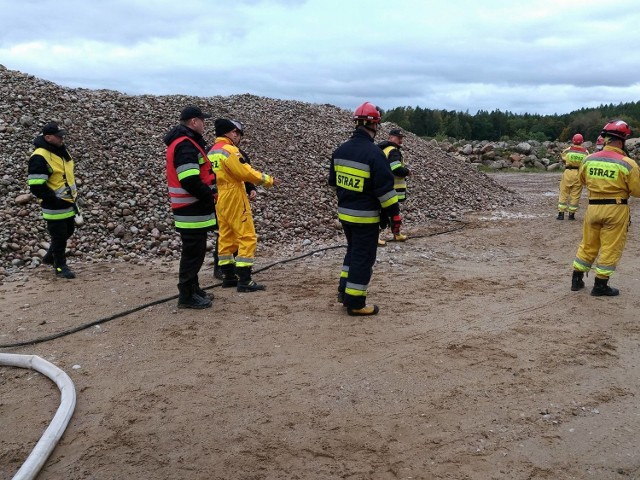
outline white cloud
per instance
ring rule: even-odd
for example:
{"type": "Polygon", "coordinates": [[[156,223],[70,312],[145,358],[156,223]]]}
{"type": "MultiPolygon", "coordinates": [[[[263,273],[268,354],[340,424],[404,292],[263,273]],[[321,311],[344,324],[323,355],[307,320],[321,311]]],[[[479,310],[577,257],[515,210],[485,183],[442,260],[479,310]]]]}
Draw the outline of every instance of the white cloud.
{"type": "Polygon", "coordinates": [[[0,64],[67,86],[116,89],[128,93],[172,94],[176,93],[206,96],[244,93],[338,105],[349,109],[367,99],[386,109],[404,105],[474,112],[479,109],[537,113],[565,113],[582,107],[639,100],[640,87],[634,74],[639,62],[637,27],[640,16],[632,0],[619,0],[613,8],[591,0],[537,0],[526,3],[501,0],[472,1],[370,0],[303,0],[212,2],[204,0],[185,1],[105,0],[101,2],[33,0],[0,0],[3,27],[0,33],[0,64]]]}

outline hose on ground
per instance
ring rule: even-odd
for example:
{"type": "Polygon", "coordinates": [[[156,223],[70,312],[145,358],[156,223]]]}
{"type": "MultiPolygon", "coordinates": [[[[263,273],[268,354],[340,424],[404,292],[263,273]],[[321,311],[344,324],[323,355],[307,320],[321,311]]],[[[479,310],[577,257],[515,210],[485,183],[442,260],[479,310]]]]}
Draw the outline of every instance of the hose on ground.
{"type": "MultiPolygon", "coordinates": [[[[0,349],[15,348],[43,343],[69,335],[134,313],[178,298],[178,295],[171,296],[162,298],[118,313],[50,335],[30,340],[8,344],[1,344],[0,349]]],[[[284,264],[298,260],[322,252],[340,248],[346,248],[346,245],[335,245],[311,251],[304,254],[277,261],[255,270],[254,273],[259,273],[280,264],[284,264]]],[[[424,235],[412,235],[411,239],[425,238],[455,232],[466,227],[466,222],[449,218],[447,221],[460,223],[457,227],[424,235]]],[[[223,283],[219,282],[203,288],[205,290],[218,287],[223,283]]]]}

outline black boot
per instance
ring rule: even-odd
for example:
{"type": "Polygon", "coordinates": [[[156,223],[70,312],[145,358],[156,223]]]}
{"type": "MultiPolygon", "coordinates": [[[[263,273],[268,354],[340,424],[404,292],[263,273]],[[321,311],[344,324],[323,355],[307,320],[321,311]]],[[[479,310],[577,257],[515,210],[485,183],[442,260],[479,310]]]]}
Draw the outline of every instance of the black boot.
{"type": "Polygon", "coordinates": [[[591,296],[615,296],[619,295],[619,290],[615,288],[608,286],[608,278],[600,278],[596,277],[595,280],[594,286],[591,292],[591,296]]]}
{"type": "Polygon", "coordinates": [[[212,303],[210,299],[202,297],[196,293],[195,289],[195,285],[179,285],[178,287],[179,291],[178,308],[202,309],[211,307],[212,303]]]}
{"type": "Polygon", "coordinates": [[[227,264],[219,267],[222,275],[222,288],[227,288],[236,287],[238,284],[238,278],[236,274],[236,270],[234,264],[227,264]]]}
{"type": "Polygon", "coordinates": [[[197,284],[196,283],[195,289],[195,293],[199,296],[205,299],[213,300],[215,298],[214,297],[213,293],[208,293],[197,284]]]}
{"type": "Polygon", "coordinates": [[[564,220],[564,212],[559,212],[557,218],[557,220],[564,220]]]}
{"type": "Polygon", "coordinates": [[[571,290],[573,291],[577,291],[585,287],[585,284],[583,280],[584,274],[584,272],[574,270],[573,273],[572,277],[571,290]]]}
{"type": "Polygon", "coordinates": [[[222,269],[216,264],[214,267],[214,278],[218,279],[219,280],[223,280],[224,275],[222,269]]]}
{"type": "Polygon", "coordinates": [[[259,284],[252,280],[251,275],[251,267],[238,267],[237,270],[238,275],[237,292],[250,292],[261,291],[266,289],[264,285],[259,284]]]}
{"type": "Polygon", "coordinates": [[[63,266],[54,267],[54,270],[57,277],[65,278],[68,279],[72,279],[76,278],[76,276],[74,272],[70,270],[68,266],[67,265],[63,265],[63,266]]]}
{"type": "Polygon", "coordinates": [[[575,213],[569,213],[568,218],[568,220],[576,220],[575,215],[575,213]]]}
{"type": "Polygon", "coordinates": [[[54,262],[53,255],[50,250],[43,256],[42,261],[42,263],[48,265],[53,265],[54,262]]]}

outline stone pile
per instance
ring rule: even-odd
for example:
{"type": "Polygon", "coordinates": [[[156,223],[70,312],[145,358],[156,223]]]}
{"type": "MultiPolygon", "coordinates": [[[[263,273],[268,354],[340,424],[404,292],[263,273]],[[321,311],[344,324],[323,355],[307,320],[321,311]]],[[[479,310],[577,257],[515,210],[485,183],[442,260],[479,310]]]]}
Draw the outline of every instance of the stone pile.
{"type": "MultiPolygon", "coordinates": [[[[561,152],[570,146],[570,143],[546,141],[542,142],[531,140],[525,142],[507,141],[494,142],[486,141],[475,141],[454,140],[433,143],[443,150],[475,165],[483,165],[492,170],[499,170],[508,169],[513,170],[534,169],[552,171],[561,169],[561,152]]],[[[632,138],[627,140],[625,144],[631,158],[636,159],[640,157],[640,138],[632,138]]],[[[585,141],[582,145],[592,153],[595,149],[595,142],[585,141]]]]}
{"type": "MultiPolygon", "coordinates": [[[[292,252],[343,242],[336,212],[335,193],[326,185],[331,152],[352,132],[351,112],[333,106],[271,99],[246,94],[227,97],[157,96],[131,96],[114,91],[65,88],[24,73],[9,70],[0,65],[0,269],[0,273],[40,263],[48,237],[38,204],[31,196],[26,183],[28,158],[33,148],[32,141],[46,121],[57,121],[69,131],[66,142],[76,163],[76,173],[85,221],[69,243],[69,254],[88,260],[122,260],[140,262],[159,257],[172,260],[179,257],[179,238],[174,231],[165,182],[165,147],[161,137],[176,123],[180,110],[189,103],[215,115],[239,119],[245,126],[244,148],[248,153],[255,168],[283,179],[282,186],[261,193],[253,205],[256,227],[260,237],[260,248],[284,256],[292,252]]],[[[502,208],[520,201],[518,195],[506,190],[465,162],[408,133],[405,142],[405,157],[413,174],[409,180],[409,198],[402,209],[407,227],[428,222],[430,218],[448,219],[461,217],[465,212],[502,208]]],[[[384,140],[393,124],[384,124],[377,140],[384,140]]],[[[204,135],[209,142],[215,140],[211,120],[204,135]]]]}

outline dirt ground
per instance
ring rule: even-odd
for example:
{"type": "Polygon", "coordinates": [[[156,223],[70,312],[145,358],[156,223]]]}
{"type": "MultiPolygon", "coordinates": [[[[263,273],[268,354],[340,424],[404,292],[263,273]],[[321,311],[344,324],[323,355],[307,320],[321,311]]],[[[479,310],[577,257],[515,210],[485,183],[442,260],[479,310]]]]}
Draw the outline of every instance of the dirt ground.
{"type": "MultiPolygon", "coordinates": [[[[501,174],[495,180],[524,194],[528,205],[507,211],[473,214],[462,224],[407,225],[410,241],[381,248],[368,298],[381,306],[381,315],[364,319],[350,317],[334,299],[344,249],[338,248],[275,266],[255,275],[268,286],[267,292],[240,294],[231,289],[213,288],[214,308],[202,311],[178,311],[173,299],[64,337],[26,347],[1,349],[3,353],[37,354],[65,370],[75,383],[78,404],[67,430],[41,472],[39,479],[594,479],[640,479],[640,314],[640,221],[635,203],[630,239],[612,284],[623,292],[618,298],[591,298],[592,274],[581,292],[570,292],[571,262],[581,237],[581,222],[555,221],[559,174],[501,174]]],[[[177,265],[77,264],[77,280],[57,280],[44,265],[22,278],[0,284],[0,345],[39,338],[175,295],[177,265]],[[56,297],[55,310],[46,298],[56,297]]],[[[10,478],[21,465],[58,407],[60,393],[52,382],[34,371],[0,366],[0,478],[10,478]]],[[[256,269],[283,259],[260,256],[256,269]]],[[[213,286],[210,267],[205,276],[213,286]]]]}

